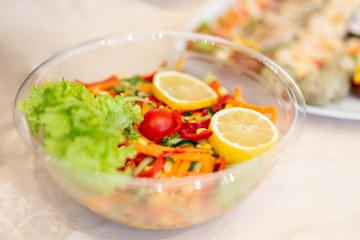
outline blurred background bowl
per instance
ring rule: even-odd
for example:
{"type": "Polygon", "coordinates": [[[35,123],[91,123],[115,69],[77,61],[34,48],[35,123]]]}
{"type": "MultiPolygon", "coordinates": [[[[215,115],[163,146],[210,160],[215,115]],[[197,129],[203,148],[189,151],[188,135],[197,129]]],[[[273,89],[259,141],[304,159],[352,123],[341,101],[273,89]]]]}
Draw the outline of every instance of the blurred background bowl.
{"type": "Polygon", "coordinates": [[[25,80],[19,90],[15,101],[14,114],[15,122],[20,134],[37,156],[42,159],[47,169],[62,188],[79,203],[105,218],[130,226],[147,229],[170,229],[187,227],[212,219],[226,212],[247,197],[264,179],[273,167],[281,152],[297,137],[301,130],[305,119],[305,102],[299,87],[292,78],[275,63],[263,55],[248,48],[217,37],[193,33],[169,31],[155,31],[123,34],[91,41],[72,47],[50,58],[34,70],[25,80]],[[16,109],[16,104],[27,96],[30,87],[35,84],[40,85],[48,80],[80,80],[86,84],[104,79],[113,74],[120,74],[125,77],[153,72],[166,60],[170,69],[174,69],[176,61],[182,55],[184,55],[183,71],[193,75],[201,79],[210,71],[217,76],[221,84],[231,92],[235,89],[236,85],[241,85],[244,99],[249,103],[264,106],[274,105],[277,110],[277,119],[276,124],[280,134],[280,141],[276,146],[259,157],[243,162],[223,171],[200,176],[171,179],[158,179],[132,178],[98,172],[87,172],[76,169],[47,154],[42,147],[41,140],[30,134],[25,116],[16,109]],[[103,190],[102,186],[112,186],[103,190]]]}

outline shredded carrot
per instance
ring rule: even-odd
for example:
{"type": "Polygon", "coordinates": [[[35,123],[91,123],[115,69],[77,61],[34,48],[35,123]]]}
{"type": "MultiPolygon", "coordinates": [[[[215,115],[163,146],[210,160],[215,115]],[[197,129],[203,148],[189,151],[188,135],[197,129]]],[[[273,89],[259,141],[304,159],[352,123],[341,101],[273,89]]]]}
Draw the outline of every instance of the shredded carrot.
{"type": "MultiPolygon", "coordinates": [[[[196,154],[200,154],[198,158],[202,157],[203,154],[206,155],[212,154],[213,152],[212,150],[201,148],[175,148],[163,146],[152,143],[151,143],[147,145],[139,144],[135,144],[135,148],[138,152],[146,154],[152,156],[157,157],[167,152],[173,153],[175,153],[171,156],[177,158],[184,160],[196,156],[196,154]]],[[[193,159],[194,162],[197,159],[193,159]]]]}
{"type": "Polygon", "coordinates": [[[241,107],[244,102],[243,100],[239,100],[230,98],[226,100],[226,103],[233,105],[233,107],[241,107]]]}
{"type": "Polygon", "coordinates": [[[275,109],[274,111],[271,115],[270,120],[275,124],[277,117],[277,112],[275,109]]]}
{"type": "Polygon", "coordinates": [[[188,152],[194,152],[209,153],[213,153],[213,151],[208,149],[200,148],[193,148],[189,147],[185,148],[176,148],[163,146],[155,144],[151,144],[147,146],[154,147],[161,149],[165,152],[174,152],[179,151],[183,153],[188,152]]]}
{"type": "Polygon", "coordinates": [[[205,173],[209,173],[213,172],[214,168],[215,158],[211,156],[211,158],[202,158],[201,161],[202,165],[201,172],[205,173]]]}
{"type": "Polygon", "coordinates": [[[186,152],[197,152],[209,154],[213,154],[213,151],[209,149],[201,148],[193,148],[190,147],[186,148],[178,148],[185,151],[186,152]]]}
{"type": "Polygon", "coordinates": [[[175,160],[175,161],[168,175],[166,176],[170,177],[175,176],[175,175],[177,172],[180,165],[182,161],[179,159],[175,160]]]}
{"type": "Polygon", "coordinates": [[[277,112],[274,106],[269,106],[271,107],[264,108],[263,114],[271,114],[270,119],[273,123],[275,123],[277,116],[277,112]]]}
{"type": "Polygon", "coordinates": [[[181,71],[183,66],[184,58],[184,54],[181,54],[179,58],[176,63],[175,70],[177,71],[181,71]]]}
{"type": "Polygon", "coordinates": [[[241,95],[242,91],[241,86],[238,85],[234,91],[233,94],[233,98],[237,100],[241,99],[241,95]]]}
{"type": "Polygon", "coordinates": [[[151,107],[149,104],[150,103],[144,102],[143,103],[141,111],[142,116],[143,115],[148,111],[152,108],[151,107]]]}
{"type": "Polygon", "coordinates": [[[157,157],[161,156],[164,152],[164,150],[155,146],[159,146],[155,144],[144,145],[142,144],[135,144],[135,150],[141,153],[151,156],[157,157]]]}
{"type": "Polygon", "coordinates": [[[246,103],[244,103],[240,106],[242,107],[250,109],[257,111],[262,114],[271,114],[270,119],[273,123],[275,123],[277,116],[277,112],[274,106],[271,106],[266,108],[250,104],[246,103]]]}
{"type": "Polygon", "coordinates": [[[220,95],[219,92],[220,85],[219,80],[216,79],[212,81],[209,85],[218,95],[220,95]]]}
{"type": "Polygon", "coordinates": [[[141,92],[150,93],[151,95],[152,91],[151,86],[150,84],[140,83],[139,84],[140,90],[141,92]]]}
{"type": "Polygon", "coordinates": [[[190,167],[191,163],[190,161],[182,161],[176,173],[176,177],[181,177],[185,175],[188,171],[190,167]]]}
{"type": "MultiPolygon", "coordinates": [[[[184,161],[200,161],[202,157],[203,154],[199,152],[187,152],[183,153],[176,153],[171,156],[174,159],[180,159],[184,161]]],[[[205,155],[209,155],[210,156],[209,154],[205,154],[205,155]]]]}
{"type": "Polygon", "coordinates": [[[90,92],[95,92],[103,90],[106,90],[111,88],[120,84],[121,80],[117,79],[113,79],[115,80],[104,82],[103,82],[93,85],[89,86],[88,88],[90,92]]]}
{"type": "Polygon", "coordinates": [[[245,103],[242,103],[241,107],[242,107],[254,110],[260,113],[263,113],[264,109],[263,107],[255,105],[250,104],[243,102],[245,103]]]}

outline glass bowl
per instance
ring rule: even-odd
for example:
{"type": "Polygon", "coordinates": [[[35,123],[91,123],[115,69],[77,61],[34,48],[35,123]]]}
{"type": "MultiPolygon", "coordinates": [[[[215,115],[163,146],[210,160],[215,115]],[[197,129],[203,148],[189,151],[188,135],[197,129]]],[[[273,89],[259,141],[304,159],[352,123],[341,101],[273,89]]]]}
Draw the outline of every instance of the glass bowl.
{"type": "Polygon", "coordinates": [[[282,150],[297,137],[302,128],[306,114],[304,98],[296,82],[274,62],[256,51],[220,38],[201,34],[171,31],[154,31],[123,34],[90,41],[67,49],[50,58],[35,69],[25,80],[21,86],[16,97],[14,111],[14,119],[20,135],[40,159],[57,182],[73,199],[103,217],[130,226],[147,229],[171,229],[187,227],[201,223],[217,217],[226,212],[243,200],[262,182],[274,165],[282,150]],[[86,83],[98,81],[120,72],[124,76],[132,76],[136,74],[145,74],[153,72],[166,60],[170,69],[174,69],[177,59],[182,55],[184,56],[183,71],[202,79],[209,70],[218,77],[222,85],[232,92],[239,83],[242,87],[243,97],[248,103],[264,106],[274,105],[277,110],[277,118],[276,125],[280,134],[280,139],[277,145],[257,158],[242,162],[223,171],[204,175],[170,179],[153,179],[112,175],[99,172],[87,172],[76,169],[47,154],[38,138],[30,134],[25,116],[15,108],[17,103],[28,96],[29,88],[34,84],[40,85],[47,80],[80,80],[86,83]],[[102,186],[110,186],[111,188],[102,189],[102,186]]]}

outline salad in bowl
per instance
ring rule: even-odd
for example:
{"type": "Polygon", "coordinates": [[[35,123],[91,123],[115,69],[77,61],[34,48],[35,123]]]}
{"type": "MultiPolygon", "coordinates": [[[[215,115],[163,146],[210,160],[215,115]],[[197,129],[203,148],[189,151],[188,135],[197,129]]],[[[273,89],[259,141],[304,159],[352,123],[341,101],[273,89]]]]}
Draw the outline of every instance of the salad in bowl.
{"type": "Polygon", "coordinates": [[[229,210],[252,192],[262,181],[275,163],[279,152],[299,133],[305,117],[305,102],[300,90],[292,78],[271,60],[249,48],[218,38],[194,33],[159,31],[125,34],[91,41],[63,51],[42,64],[29,75],[20,88],[15,103],[14,116],[19,132],[32,149],[43,161],[47,169],[63,189],[78,202],[97,214],[111,220],[134,227],[149,229],[170,229],[191,226],[214,218],[229,210]],[[194,50],[193,44],[206,46],[205,51],[194,50]]]}

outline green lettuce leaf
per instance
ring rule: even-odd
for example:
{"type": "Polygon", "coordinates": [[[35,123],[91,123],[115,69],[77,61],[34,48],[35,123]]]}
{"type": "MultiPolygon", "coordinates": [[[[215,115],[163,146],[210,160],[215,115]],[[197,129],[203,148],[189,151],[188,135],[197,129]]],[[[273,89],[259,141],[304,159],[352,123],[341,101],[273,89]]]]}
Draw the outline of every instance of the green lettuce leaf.
{"type": "Polygon", "coordinates": [[[44,83],[40,89],[34,85],[30,90],[30,96],[20,102],[17,107],[19,111],[24,112],[27,119],[30,130],[34,135],[39,137],[49,155],[56,157],[60,161],[68,162],[72,167],[85,172],[120,174],[125,174],[130,175],[130,171],[118,171],[117,168],[125,165],[126,158],[135,156],[136,152],[132,146],[118,148],[118,145],[122,143],[125,137],[136,137],[136,131],[133,130],[133,124],[134,120],[141,121],[143,117],[133,103],[127,101],[122,97],[100,96],[94,97],[82,84],[64,80],[59,82],[53,81],[44,83]]]}

